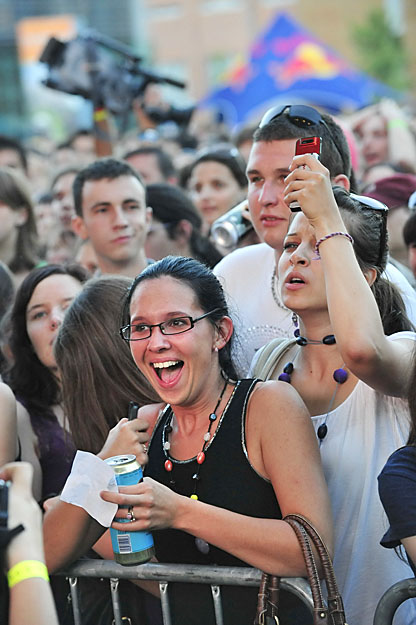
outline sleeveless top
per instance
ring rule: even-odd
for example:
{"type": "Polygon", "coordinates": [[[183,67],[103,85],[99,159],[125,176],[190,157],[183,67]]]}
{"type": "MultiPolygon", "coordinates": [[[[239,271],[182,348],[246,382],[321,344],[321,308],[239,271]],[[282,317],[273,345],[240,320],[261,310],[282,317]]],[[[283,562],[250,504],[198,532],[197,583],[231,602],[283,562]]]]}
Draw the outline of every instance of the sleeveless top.
{"type": "MultiPolygon", "coordinates": [[[[260,518],[281,518],[281,512],[271,483],[256,472],[248,459],[245,434],[245,421],[248,400],[258,380],[249,380],[238,381],[219,421],[216,431],[206,449],[206,458],[200,469],[200,479],[198,485],[198,497],[200,501],[244,515],[260,518]]],[[[164,563],[181,563],[203,565],[250,566],[227,552],[202,541],[196,541],[193,535],[173,529],[153,531],[157,560],[164,563]]],[[[181,494],[189,497],[193,491],[193,476],[197,470],[196,457],[185,461],[172,460],[174,468],[170,474],[164,469],[165,457],[162,446],[163,428],[172,411],[168,405],[157,422],[149,445],[149,462],[145,469],[145,474],[181,494]],[[175,481],[174,485],[169,484],[171,479],[175,481]]],[[[169,585],[169,599],[173,625],[213,625],[215,621],[211,591],[208,585],[175,583],[169,585]]],[[[258,588],[243,586],[223,586],[221,590],[224,619],[224,625],[252,625],[256,610],[258,588]]]]}
{"type": "Polygon", "coordinates": [[[52,410],[44,414],[29,410],[25,401],[22,397],[17,396],[17,400],[25,407],[29,414],[32,427],[38,442],[38,448],[39,460],[42,472],[42,501],[60,493],[70,472],[75,455],[76,449],[70,433],[63,429],[52,410]]]}

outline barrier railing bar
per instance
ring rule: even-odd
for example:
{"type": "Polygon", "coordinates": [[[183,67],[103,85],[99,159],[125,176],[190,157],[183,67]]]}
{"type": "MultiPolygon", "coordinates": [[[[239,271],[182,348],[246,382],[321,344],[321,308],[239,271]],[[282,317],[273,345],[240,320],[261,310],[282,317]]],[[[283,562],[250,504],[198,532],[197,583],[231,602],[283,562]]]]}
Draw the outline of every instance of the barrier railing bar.
{"type": "Polygon", "coordinates": [[[69,577],[68,579],[70,590],[74,620],[74,625],[81,625],[81,616],[79,603],[78,584],[78,580],[76,576],[74,577],[69,577]]]}
{"type": "Polygon", "coordinates": [[[122,620],[122,615],[118,588],[119,586],[119,578],[110,578],[110,584],[111,598],[113,610],[114,622],[113,620],[114,625],[123,625],[122,620]]]}
{"type": "Polygon", "coordinates": [[[168,583],[164,582],[160,582],[159,584],[161,604],[162,609],[163,623],[165,625],[171,625],[171,620],[169,600],[168,593],[168,583]]]}
{"type": "MultiPolygon", "coordinates": [[[[105,578],[110,579],[115,625],[123,625],[121,621],[121,608],[118,593],[118,579],[139,579],[157,581],[159,585],[164,625],[171,625],[171,620],[168,591],[169,582],[198,583],[210,584],[211,588],[217,625],[223,625],[223,619],[221,599],[221,585],[246,586],[259,586],[262,571],[249,567],[200,566],[196,565],[149,563],[131,567],[125,567],[111,560],[93,560],[79,560],[67,569],[59,571],[56,575],[65,576],[69,579],[70,583],[75,625],[81,625],[81,621],[76,584],[76,578],[83,577],[105,578]]],[[[281,588],[292,593],[300,599],[313,614],[313,602],[309,584],[305,578],[281,578],[281,588]]]]}
{"type": "Polygon", "coordinates": [[[400,581],[393,585],[384,593],[379,602],[376,609],[373,622],[373,625],[391,625],[395,612],[402,603],[408,599],[416,597],[416,578],[411,578],[400,581]]]}
{"type": "Polygon", "coordinates": [[[214,612],[216,621],[216,625],[223,625],[223,615],[221,599],[221,591],[220,586],[216,585],[211,585],[211,591],[213,599],[214,607],[214,612]]]}

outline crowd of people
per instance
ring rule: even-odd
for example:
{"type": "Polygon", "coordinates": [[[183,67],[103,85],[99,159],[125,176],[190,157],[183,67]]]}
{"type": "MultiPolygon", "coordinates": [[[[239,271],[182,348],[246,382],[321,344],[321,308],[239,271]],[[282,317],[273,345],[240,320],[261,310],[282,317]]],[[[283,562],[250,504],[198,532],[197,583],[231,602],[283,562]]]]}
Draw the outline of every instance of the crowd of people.
{"type": "MultiPolygon", "coordinates": [[[[281,577],[305,576],[304,558],[292,528],[281,519],[289,513],[301,514],[312,522],[329,546],[349,625],[370,625],[382,594],[396,582],[412,576],[416,570],[416,432],[416,124],[407,110],[388,99],[352,115],[335,118],[308,105],[278,105],[266,111],[260,121],[233,134],[214,124],[199,131],[197,121],[173,139],[157,127],[150,133],[142,129],[114,142],[103,157],[92,130],[78,132],[46,154],[11,137],[0,137],[1,405],[0,478],[10,481],[8,528],[24,525],[7,547],[9,625],[32,623],[18,589],[41,595],[39,622],[69,624],[65,581],[52,575],[50,591],[46,565],[50,575],[81,557],[113,558],[108,528],[153,532],[157,562],[255,567],[281,577]],[[107,458],[132,453],[143,467],[145,479],[135,486],[109,488],[107,458]],[[246,221],[231,252],[212,237],[215,222],[246,200],[228,222],[246,221]],[[321,158],[295,154],[298,139],[321,136],[321,158]],[[130,401],[139,405],[138,418],[127,420],[130,401]],[[34,527],[26,521],[29,508],[33,509],[34,527]],[[302,210],[292,213],[290,203],[298,202],[302,210]],[[84,488],[76,493],[81,471],[84,488]]],[[[209,586],[175,582],[169,596],[172,623],[213,625],[216,620],[209,586]]],[[[153,582],[125,582],[120,585],[125,615],[133,623],[162,624],[158,589],[153,582]]],[[[257,589],[226,585],[221,592],[225,625],[254,623],[257,589]]],[[[111,623],[109,591],[97,580],[82,580],[81,605],[87,623],[111,623]]],[[[313,619],[295,595],[281,591],[279,622],[283,625],[309,624],[313,619]]],[[[397,610],[394,625],[416,625],[416,602],[410,599],[397,610]]]]}

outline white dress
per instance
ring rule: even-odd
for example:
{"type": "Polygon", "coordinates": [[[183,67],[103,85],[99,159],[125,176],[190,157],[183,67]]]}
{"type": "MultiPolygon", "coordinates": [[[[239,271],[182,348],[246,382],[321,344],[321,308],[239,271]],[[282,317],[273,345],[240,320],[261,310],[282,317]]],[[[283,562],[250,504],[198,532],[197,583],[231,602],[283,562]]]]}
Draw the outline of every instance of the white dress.
{"type": "MultiPolygon", "coordinates": [[[[272,276],[275,270],[275,250],[265,243],[240,248],[225,257],[215,267],[213,271],[223,285],[230,311],[235,327],[233,356],[239,377],[246,377],[252,360],[257,350],[275,337],[293,337],[292,313],[279,307],[273,298],[271,286],[272,276]]],[[[416,325],[416,293],[399,270],[389,263],[386,270],[386,276],[399,288],[404,300],[409,319],[416,325]]],[[[278,290],[275,280],[276,292],[278,290]]]]}
{"type": "MultiPolygon", "coordinates": [[[[334,568],[345,606],[348,625],[372,625],[375,608],[383,593],[394,583],[400,580],[413,577],[412,569],[399,558],[395,551],[381,547],[380,541],[389,524],[378,495],[377,477],[391,453],[407,442],[409,427],[408,406],[404,400],[379,393],[359,380],[353,391],[343,403],[329,414],[312,417],[315,430],[326,420],[328,430],[320,448],[323,466],[332,505],[335,533],[334,568]]],[[[416,599],[405,601],[396,614],[393,625],[410,625],[416,623],[416,599]]],[[[402,332],[391,336],[392,340],[399,338],[410,338],[416,341],[416,333],[402,332]]]]}

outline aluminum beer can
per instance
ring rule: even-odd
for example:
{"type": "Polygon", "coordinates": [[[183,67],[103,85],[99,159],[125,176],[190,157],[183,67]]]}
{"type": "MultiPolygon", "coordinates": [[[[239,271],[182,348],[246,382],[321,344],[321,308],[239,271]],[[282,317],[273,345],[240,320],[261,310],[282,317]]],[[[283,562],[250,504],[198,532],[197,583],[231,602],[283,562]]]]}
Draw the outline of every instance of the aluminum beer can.
{"type": "MultiPolygon", "coordinates": [[[[152,533],[144,531],[122,531],[110,528],[110,532],[115,561],[123,565],[135,565],[147,562],[154,556],[154,546],[152,533]]],[[[115,456],[105,460],[114,471],[117,485],[122,486],[134,485],[142,480],[143,474],[141,466],[137,461],[134,455],[127,454],[115,456]]],[[[121,523],[125,523],[129,524],[129,519],[116,519],[121,523]]]]}

